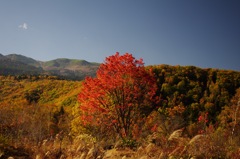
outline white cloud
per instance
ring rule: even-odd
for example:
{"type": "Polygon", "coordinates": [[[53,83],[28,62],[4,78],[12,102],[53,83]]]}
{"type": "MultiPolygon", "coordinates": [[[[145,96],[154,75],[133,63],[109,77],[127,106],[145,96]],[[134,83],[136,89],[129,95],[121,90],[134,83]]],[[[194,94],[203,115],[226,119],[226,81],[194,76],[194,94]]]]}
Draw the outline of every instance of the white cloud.
{"type": "Polygon", "coordinates": [[[24,30],[27,30],[28,28],[28,24],[24,22],[24,23],[18,26],[18,28],[20,28],[24,30]]]}

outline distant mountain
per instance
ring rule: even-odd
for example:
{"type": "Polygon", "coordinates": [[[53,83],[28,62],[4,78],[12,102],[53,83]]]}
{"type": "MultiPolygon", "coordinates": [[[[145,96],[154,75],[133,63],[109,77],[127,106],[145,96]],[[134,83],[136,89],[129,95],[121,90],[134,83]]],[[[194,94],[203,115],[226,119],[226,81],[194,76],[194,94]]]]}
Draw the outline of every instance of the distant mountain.
{"type": "Polygon", "coordinates": [[[9,75],[31,74],[45,74],[58,76],[65,79],[78,80],[84,79],[87,76],[95,76],[97,70],[99,66],[99,64],[98,63],[94,63],[83,60],[61,58],[45,62],[36,60],[22,55],[14,54],[10,54],[5,56],[1,54],[0,55],[0,74],[9,75]]]}
{"type": "Polygon", "coordinates": [[[1,55],[0,56],[0,74],[3,75],[13,75],[30,74],[34,75],[38,74],[42,74],[44,72],[42,68],[38,68],[31,65],[29,65],[20,61],[13,60],[5,56],[1,55]]]}
{"type": "Polygon", "coordinates": [[[1,54],[0,55],[0,59],[5,58],[5,56],[1,54]]]}
{"type": "Polygon", "coordinates": [[[14,61],[16,61],[24,63],[32,66],[39,67],[40,67],[40,63],[37,61],[33,59],[22,55],[14,54],[8,54],[10,55],[6,55],[6,57],[14,61]]]}
{"type": "Polygon", "coordinates": [[[63,58],[58,58],[60,59],[57,59],[45,62],[41,62],[41,66],[44,70],[49,72],[54,75],[60,75],[65,77],[69,77],[71,79],[82,79],[86,76],[95,76],[97,70],[99,66],[99,64],[98,63],[94,63],[88,62],[84,60],[80,60],[63,58]]]}

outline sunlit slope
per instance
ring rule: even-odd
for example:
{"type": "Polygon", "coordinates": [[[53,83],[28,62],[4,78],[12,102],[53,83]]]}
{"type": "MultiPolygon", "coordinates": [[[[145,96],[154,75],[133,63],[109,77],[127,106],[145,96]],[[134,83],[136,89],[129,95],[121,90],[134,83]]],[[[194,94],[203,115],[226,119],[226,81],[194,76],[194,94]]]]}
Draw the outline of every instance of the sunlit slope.
{"type": "Polygon", "coordinates": [[[76,101],[76,97],[80,90],[81,82],[77,81],[58,80],[52,77],[46,77],[30,76],[20,77],[8,76],[9,77],[4,76],[0,76],[0,104],[3,105],[3,104],[7,105],[11,104],[12,105],[18,105],[22,103],[27,103],[32,102],[30,103],[47,104],[52,104],[58,106],[71,106],[75,105],[76,101]]]}

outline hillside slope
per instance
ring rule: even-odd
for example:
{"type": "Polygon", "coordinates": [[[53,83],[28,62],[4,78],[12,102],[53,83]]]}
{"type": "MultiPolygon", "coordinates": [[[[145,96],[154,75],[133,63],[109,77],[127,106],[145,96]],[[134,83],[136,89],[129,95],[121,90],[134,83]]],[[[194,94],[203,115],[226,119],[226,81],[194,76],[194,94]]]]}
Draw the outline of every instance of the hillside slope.
{"type": "MultiPolygon", "coordinates": [[[[223,70],[209,69],[203,69],[192,66],[179,66],[159,65],[157,66],[149,66],[145,69],[152,69],[154,72],[157,80],[158,88],[157,95],[160,99],[160,103],[153,107],[155,108],[159,107],[158,111],[169,114],[169,111],[174,110],[177,108],[184,108],[183,117],[190,122],[196,122],[200,112],[208,112],[212,122],[216,122],[216,118],[220,114],[224,107],[228,105],[232,97],[235,95],[236,91],[240,86],[240,72],[223,70]]],[[[1,76],[0,81],[0,103],[18,103],[26,99],[23,94],[36,90],[41,92],[38,102],[40,104],[49,104],[51,103],[60,106],[75,105],[70,103],[76,103],[76,96],[80,89],[81,82],[58,80],[56,78],[45,76],[20,76],[16,77],[12,76],[8,77],[1,76]],[[74,95],[74,101],[71,95],[74,95]]],[[[67,60],[64,67],[70,67],[71,63],[67,60]]],[[[51,67],[57,67],[53,66],[51,62],[51,67]]],[[[60,66],[63,66],[62,62],[60,66]]]]}
{"type": "Polygon", "coordinates": [[[200,112],[209,112],[209,117],[211,122],[216,122],[217,117],[224,108],[224,107],[228,105],[232,97],[235,95],[236,91],[240,86],[240,72],[228,70],[207,69],[203,69],[193,66],[179,66],[160,65],[156,66],[151,66],[147,69],[151,68],[155,73],[157,79],[158,85],[158,91],[157,93],[160,98],[160,111],[164,112],[174,110],[178,108],[183,108],[184,110],[183,114],[186,121],[189,121],[186,123],[197,121],[200,112]]]}
{"type": "Polygon", "coordinates": [[[23,56],[24,55],[12,54],[8,54],[10,55],[6,55],[5,57],[12,60],[12,61],[16,61],[24,63],[28,65],[30,65],[36,67],[40,67],[40,66],[39,62],[29,57],[23,56]]]}
{"type": "MultiPolygon", "coordinates": [[[[132,158],[137,158],[144,155],[146,159],[149,154],[154,157],[158,157],[163,154],[169,157],[175,156],[175,158],[197,156],[200,158],[207,154],[204,158],[233,158],[239,151],[239,140],[240,126],[235,121],[240,121],[240,115],[233,117],[237,109],[236,103],[239,101],[240,93],[240,72],[223,70],[209,69],[203,69],[192,66],[178,66],[160,65],[145,67],[154,71],[158,86],[156,95],[160,98],[159,103],[153,106],[153,110],[147,122],[143,123],[142,136],[125,143],[128,148],[124,150],[122,143],[120,143],[121,150],[129,152],[129,148],[135,148],[131,153],[122,153],[117,149],[100,151],[108,157],[107,153],[115,152],[118,157],[111,157],[121,159],[125,154],[132,158]],[[235,129],[233,134],[233,128],[235,122],[235,129]]],[[[14,143],[14,147],[24,148],[30,158],[36,158],[36,156],[48,157],[46,154],[54,156],[52,158],[59,158],[59,151],[62,155],[80,158],[81,153],[79,149],[86,154],[92,151],[96,143],[100,146],[98,150],[103,150],[106,146],[111,147],[115,142],[104,128],[99,129],[96,127],[83,127],[81,121],[77,96],[81,89],[81,81],[74,81],[60,80],[56,77],[48,76],[41,76],[24,75],[20,76],[0,76],[0,122],[0,141],[4,146],[0,147],[0,151],[8,157],[14,154],[10,149],[14,143]]],[[[71,65],[67,60],[64,67],[71,65]]]]}
{"type": "Polygon", "coordinates": [[[41,66],[44,70],[49,72],[53,75],[61,76],[70,78],[71,79],[83,79],[87,76],[95,76],[97,70],[99,66],[99,64],[98,63],[94,63],[88,62],[84,60],[70,59],[64,58],[60,58],[58,59],[57,59],[45,62],[40,62],[41,66]]]}
{"type": "Polygon", "coordinates": [[[41,105],[45,105],[66,106],[73,106],[77,103],[76,97],[80,90],[81,82],[77,81],[58,80],[56,77],[48,76],[22,76],[10,76],[6,77],[4,76],[0,76],[0,105],[18,105],[25,104],[31,101],[31,97],[33,102],[35,102],[41,105]]]}
{"type": "Polygon", "coordinates": [[[44,72],[42,69],[25,63],[20,60],[12,60],[12,59],[2,55],[0,57],[0,75],[17,75],[26,74],[30,74],[34,75],[41,74],[44,72]]]}
{"type": "Polygon", "coordinates": [[[5,56],[1,55],[0,58],[1,63],[0,66],[0,74],[3,75],[15,75],[30,74],[34,75],[41,74],[58,76],[64,79],[78,80],[82,80],[83,79],[87,76],[95,76],[97,70],[100,64],[96,63],[88,62],[84,60],[70,59],[62,58],[44,62],[40,61],[38,61],[29,57],[26,57],[22,55],[14,54],[10,54],[5,56]]]}

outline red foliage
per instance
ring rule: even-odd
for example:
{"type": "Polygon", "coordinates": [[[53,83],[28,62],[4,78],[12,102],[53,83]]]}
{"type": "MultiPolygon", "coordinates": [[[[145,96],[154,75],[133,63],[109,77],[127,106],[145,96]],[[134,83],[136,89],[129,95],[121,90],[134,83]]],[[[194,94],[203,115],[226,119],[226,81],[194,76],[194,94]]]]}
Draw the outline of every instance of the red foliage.
{"type": "Polygon", "coordinates": [[[208,113],[207,111],[204,115],[200,115],[198,118],[198,122],[201,123],[207,123],[208,121],[208,113]]]}
{"type": "Polygon", "coordinates": [[[207,133],[206,132],[206,131],[208,120],[208,112],[206,112],[206,113],[199,116],[198,118],[198,122],[202,127],[203,128],[199,130],[199,134],[207,133]]]}
{"type": "Polygon", "coordinates": [[[157,89],[156,81],[153,74],[151,70],[147,71],[144,67],[143,59],[137,60],[131,55],[127,53],[121,56],[117,53],[105,59],[105,63],[101,64],[97,72],[96,78],[88,77],[83,84],[81,92],[78,96],[78,99],[80,103],[80,108],[82,112],[82,119],[84,123],[92,125],[99,125],[103,124],[113,129],[122,136],[120,132],[124,132],[127,137],[131,137],[131,133],[134,124],[144,123],[143,122],[148,114],[146,113],[153,107],[153,103],[157,101],[157,97],[155,97],[155,93],[157,89]]]}
{"type": "Polygon", "coordinates": [[[154,124],[154,125],[151,129],[152,132],[156,132],[157,130],[158,125],[156,124],[154,124]]]}

